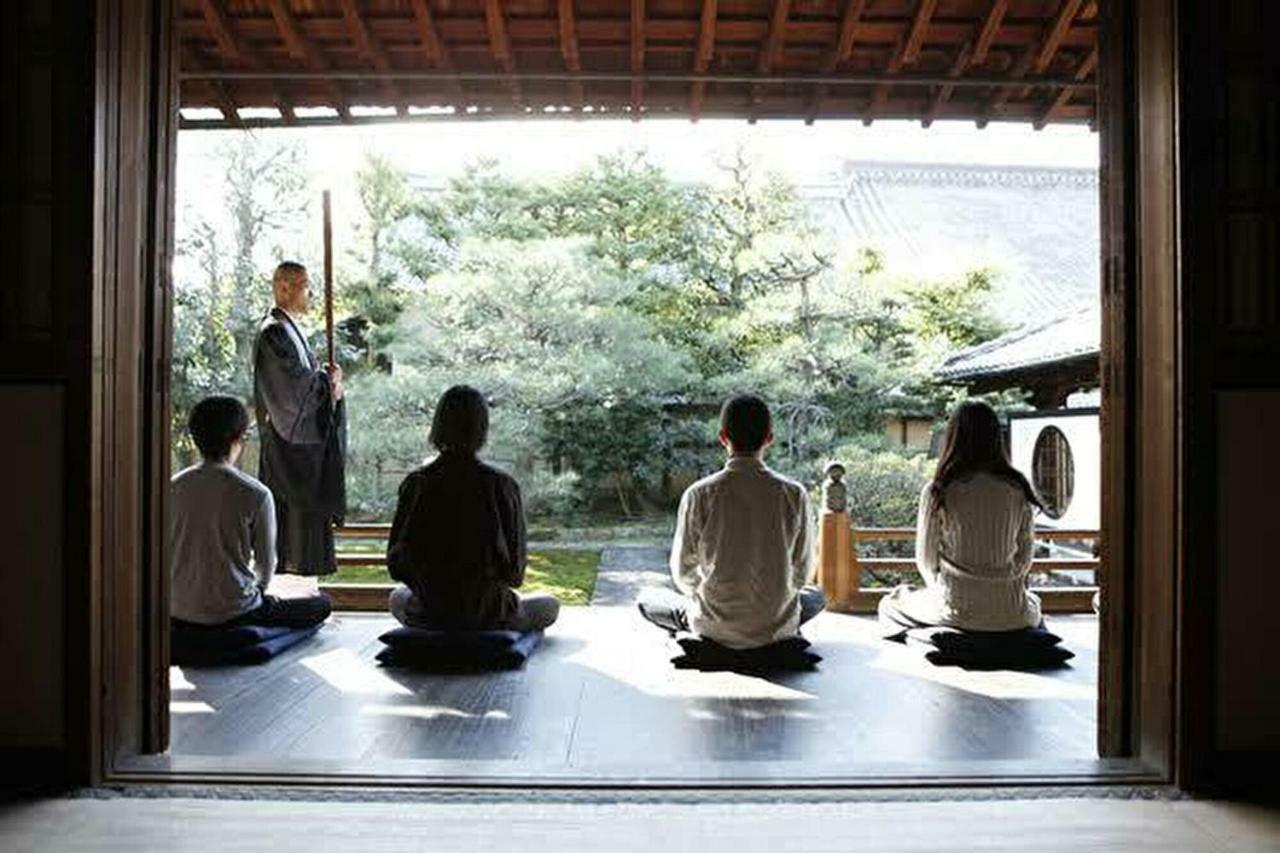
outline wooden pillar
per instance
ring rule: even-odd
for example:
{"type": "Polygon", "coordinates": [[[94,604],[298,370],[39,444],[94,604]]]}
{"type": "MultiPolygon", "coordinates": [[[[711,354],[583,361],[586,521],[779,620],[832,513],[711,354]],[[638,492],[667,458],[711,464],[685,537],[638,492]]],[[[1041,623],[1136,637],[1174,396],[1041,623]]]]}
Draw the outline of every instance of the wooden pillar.
{"type": "Polygon", "coordinates": [[[854,547],[851,521],[847,508],[846,492],[843,482],[844,466],[837,462],[831,462],[826,468],[823,489],[823,501],[818,544],[818,582],[833,609],[842,609],[852,605],[860,586],[860,572],[854,547]]]}
{"type": "Polygon", "coordinates": [[[849,513],[824,511],[822,515],[818,551],[819,568],[818,573],[819,583],[834,610],[848,605],[856,594],[859,584],[859,573],[852,541],[852,531],[849,513]]]}

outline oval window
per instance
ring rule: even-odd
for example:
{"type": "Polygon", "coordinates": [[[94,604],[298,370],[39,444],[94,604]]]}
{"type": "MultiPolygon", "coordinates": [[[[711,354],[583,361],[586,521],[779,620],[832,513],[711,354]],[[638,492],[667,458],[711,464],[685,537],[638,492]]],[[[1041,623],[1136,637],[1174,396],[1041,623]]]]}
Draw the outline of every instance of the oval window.
{"type": "Polygon", "coordinates": [[[1032,463],[1033,485],[1040,497],[1046,514],[1053,519],[1061,518],[1066,512],[1072,500],[1074,487],[1074,461],[1069,442],[1063,432],[1055,426],[1047,426],[1039,434],[1035,442],[1032,463]]]}

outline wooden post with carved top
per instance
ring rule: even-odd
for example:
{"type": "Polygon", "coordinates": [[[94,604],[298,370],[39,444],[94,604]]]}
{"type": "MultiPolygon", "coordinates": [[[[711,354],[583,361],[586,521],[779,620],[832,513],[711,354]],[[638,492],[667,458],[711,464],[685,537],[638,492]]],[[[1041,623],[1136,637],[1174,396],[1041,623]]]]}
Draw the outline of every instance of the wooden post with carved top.
{"type": "Polygon", "coordinates": [[[857,596],[860,584],[860,574],[854,543],[850,516],[848,512],[846,488],[843,482],[844,466],[837,462],[831,462],[826,467],[823,486],[823,499],[818,544],[818,567],[817,580],[824,592],[832,609],[849,608],[857,596]]]}

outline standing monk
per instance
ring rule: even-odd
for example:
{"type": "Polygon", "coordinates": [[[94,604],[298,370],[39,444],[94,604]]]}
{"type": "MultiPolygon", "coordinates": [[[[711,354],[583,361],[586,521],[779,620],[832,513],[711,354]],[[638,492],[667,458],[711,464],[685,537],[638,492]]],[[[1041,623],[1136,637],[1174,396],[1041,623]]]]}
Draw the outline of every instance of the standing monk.
{"type": "Polygon", "coordinates": [[[259,478],[272,492],[276,508],[278,571],[313,576],[336,571],[333,528],[345,514],[344,464],[346,429],[341,368],[333,364],[321,366],[296,322],[309,307],[309,280],[306,268],[295,262],[279,263],[273,275],[274,306],[261,323],[255,345],[254,368],[255,413],[261,445],[259,478]]]}

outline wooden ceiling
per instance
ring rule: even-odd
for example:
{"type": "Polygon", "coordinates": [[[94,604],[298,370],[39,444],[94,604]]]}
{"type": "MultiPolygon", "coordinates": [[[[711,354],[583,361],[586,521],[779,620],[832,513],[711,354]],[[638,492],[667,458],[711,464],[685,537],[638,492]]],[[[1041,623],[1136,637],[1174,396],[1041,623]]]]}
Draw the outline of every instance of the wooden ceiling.
{"type": "Polygon", "coordinates": [[[403,120],[576,117],[731,117],[755,119],[884,119],[996,121],[1094,123],[1095,117],[1098,22],[1098,0],[181,0],[179,16],[182,122],[184,127],[297,126],[403,120]]]}

